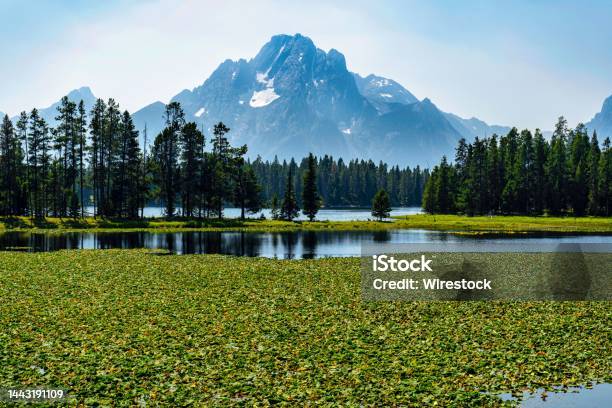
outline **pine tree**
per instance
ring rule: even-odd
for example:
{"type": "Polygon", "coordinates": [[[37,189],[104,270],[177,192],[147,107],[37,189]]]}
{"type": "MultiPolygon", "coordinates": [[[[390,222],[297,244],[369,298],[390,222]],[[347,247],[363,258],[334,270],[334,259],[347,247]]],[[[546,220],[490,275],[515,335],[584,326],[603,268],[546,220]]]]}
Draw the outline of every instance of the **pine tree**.
{"type": "Polygon", "coordinates": [[[60,104],[57,108],[58,114],[56,118],[58,125],[55,134],[55,149],[57,150],[58,164],[60,166],[57,190],[60,216],[64,216],[68,215],[73,218],[77,218],[79,211],[79,203],[75,193],[77,182],[77,175],[78,171],[77,162],[77,145],[78,141],[77,132],[77,105],[65,96],[61,99],[60,104]]]}
{"type": "Polygon", "coordinates": [[[121,186],[118,181],[122,177],[117,175],[120,171],[122,140],[121,132],[122,130],[122,115],[117,102],[112,98],[108,100],[104,124],[105,126],[103,134],[101,149],[101,157],[103,181],[103,194],[101,202],[101,213],[106,216],[120,216],[121,209],[115,199],[120,193],[121,186]]]}
{"type": "Polygon", "coordinates": [[[303,202],[303,214],[306,215],[311,223],[315,218],[317,213],[321,205],[316,183],[317,183],[316,164],[315,159],[311,152],[308,158],[308,167],[303,177],[302,204],[303,202]]]}
{"type": "Polygon", "coordinates": [[[536,128],[534,139],[534,152],[533,175],[533,186],[532,190],[533,194],[533,207],[535,215],[539,215],[543,213],[545,207],[546,189],[546,159],[548,155],[548,146],[540,130],[536,128]]]}
{"type": "Polygon", "coordinates": [[[435,214],[438,207],[438,198],[436,194],[437,190],[437,186],[439,182],[439,166],[435,166],[433,169],[424,189],[422,201],[422,207],[425,212],[431,214],[435,214]]]}
{"type": "Polygon", "coordinates": [[[81,216],[82,219],[84,216],[84,211],[85,203],[84,199],[85,167],[84,168],[85,153],[87,149],[86,138],[87,129],[86,112],[84,102],[81,100],[78,106],[78,112],[76,120],[76,134],[78,141],[79,181],[81,216]]]}
{"type": "Polygon", "coordinates": [[[612,215],[612,190],[611,186],[612,182],[612,150],[610,138],[605,138],[603,145],[603,149],[600,155],[598,174],[599,174],[599,185],[598,189],[599,193],[599,201],[601,209],[603,215],[608,216],[612,215]]]}
{"type": "Polygon", "coordinates": [[[101,99],[98,98],[90,114],[91,118],[89,127],[91,138],[91,143],[89,147],[89,162],[92,178],[94,217],[98,215],[103,215],[101,204],[104,198],[104,184],[105,178],[104,174],[103,149],[103,141],[106,124],[106,103],[101,99]]]}
{"type": "Polygon", "coordinates": [[[231,201],[235,192],[236,177],[241,177],[240,171],[244,162],[244,156],[247,150],[246,145],[235,148],[231,146],[226,136],[230,130],[224,123],[220,122],[213,127],[213,138],[212,140],[213,150],[211,158],[213,167],[211,189],[211,201],[215,212],[220,220],[223,216],[223,207],[225,203],[231,201]]]}
{"type": "Polygon", "coordinates": [[[181,159],[180,163],[181,181],[181,196],[183,216],[190,217],[194,216],[197,203],[197,193],[199,189],[200,178],[199,177],[201,170],[203,159],[203,152],[204,136],[198,129],[196,123],[192,122],[186,124],[183,128],[181,134],[181,159]]]}
{"type": "Polygon", "coordinates": [[[280,218],[284,220],[291,221],[298,217],[299,211],[300,210],[297,202],[293,184],[294,183],[293,176],[293,171],[291,167],[289,168],[283,201],[281,207],[280,214],[280,218]]]}
{"type": "Polygon", "coordinates": [[[591,215],[596,215],[600,214],[599,201],[600,192],[599,194],[599,165],[601,152],[600,149],[596,131],[594,131],[591,138],[587,160],[588,174],[588,213],[591,215]]]}
{"type": "Polygon", "coordinates": [[[566,154],[567,122],[563,117],[560,117],[555,127],[551,140],[551,149],[549,157],[547,161],[547,178],[548,182],[547,195],[548,196],[547,203],[548,208],[551,214],[557,215],[566,209],[566,200],[567,174],[568,172],[566,154]]]}
{"type": "Polygon", "coordinates": [[[243,164],[238,173],[235,184],[234,204],[238,206],[241,210],[241,219],[245,220],[245,212],[252,214],[254,214],[260,211],[262,206],[261,193],[261,189],[254,171],[249,164],[243,164]]]}
{"type": "Polygon", "coordinates": [[[29,119],[28,115],[25,111],[20,114],[18,121],[15,126],[17,139],[25,149],[24,153],[25,157],[25,165],[23,166],[25,170],[24,178],[22,181],[23,185],[22,190],[25,197],[25,210],[31,212],[32,205],[29,170],[30,166],[29,160],[28,131],[28,123],[29,119]]]}
{"type": "Polygon", "coordinates": [[[534,178],[534,157],[533,138],[530,130],[523,130],[520,135],[517,157],[512,170],[514,175],[513,180],[516,184],[516,198],[514,211],[520,213],[529,214],[533,213],[534,205],[534,196],[533,192],[534,178]]]}
{"type": "Polygon", "coordinates": [[[517,164],[519,143],[519,134],[517,129],[513,127],[508,134],[501,139],[503,168],[503,174],[504,186],[502,190],[501,201],[501,209],[506,213],[514,213],[519,211],[518,206],[518,191],[521,183],[520,178],[521,174],[520,169],[520,164],[517,164]]]}
{"type": "Polygon", "coordinates": [[[590,149],[588,135],[584,124],[579,124],[574,130],[570,132],[569,172],[569,181],[568,185],[570,201],[571,206],[575,215],[580,216],[584,215],[588,204],[588,179],[590,179],[588,161],[588,155],[590,149]]]}
{"type": "Polygon", "coordinates": [[[383,188],[377,192],[373,198],[372,203],[372,215],[380,221],[381,221],[385,218],[389,218],[391,210],[390,199],[388,193],[383,188]]]}
{"type": "Polygon", "coordinates": [[[437,200],[436,212],[444,214],[451,213],[454,211],[454,200],[455,196],[453,193],[453,175],[452,168],[447,161],[446,156],[443,156],[439,169],[439,173],[436,181],[435,190],[435,196],[437,200]]]}
{"type": "Polygon", "coordinates": [[[165,215],[172,218],[175,214],[176,195],[178,188],[179,170],[178,166],[176,140],[176,133],[169,127],[167,127],[156,137],[153,148],[153,159],[155,163],[155,167],[156,181],[160,192],[160,196],[165,207],[165,215]]]}
{"type": "Polygon", "coordinates": [[[275,220],[280,218],[280,214],[279,201],[277,194],[273,194],[270,205],[272,219],[276,219],[275,220]]]}
{"type": "Polygon", "coordinates": [[[166,216],[171,217],[175,216],[176,203],[177,195],[180,191],[180,169],[178,163],[180,152],[179,139],[180,141],[180,134],[185,124],[184,113],[178,102],[173,102],[166,106],[165,113],[165,118],[166,126],[156,138],[154,143],[153,152],[153,158],[155,161],[155,166],[160,195],[164,203],[166,216]]]}
{"type": "Polygon", "coordinates": [[[140,133],[136,130],[129,112],[125,111],[122,117],[121,128],[121,172],[118,183],[121,183],[119,213],[121,217],[130,218],[137,218],[143,201],[141,197],[143,193],[142,176],[142,158],[138,138],[140,133]]]}
{"type": "Polygon", "coordinates": [[[15,133],[14,125],[6,114],[0,127],[0,205],[0,215],[11,216],[22,214],[25,206],[23,202],[21,178],[22,162],[23,154],[20,141],[15,133]]]}

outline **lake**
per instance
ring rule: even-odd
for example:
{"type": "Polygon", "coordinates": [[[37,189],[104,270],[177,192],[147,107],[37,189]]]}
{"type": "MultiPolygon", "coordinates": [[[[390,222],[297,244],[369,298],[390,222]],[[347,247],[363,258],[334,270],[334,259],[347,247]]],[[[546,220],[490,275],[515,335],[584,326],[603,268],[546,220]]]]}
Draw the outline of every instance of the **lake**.
{"type": "Polygon", "coordinates": [[[282,232],[220,232],[192,231],[167,233],[145,232],[96,232],[34,233],[19,231],[9,231],[0,234],[0,250],[53,251],[63,249],[128,249],[132,248],[163,249],[179,254],[220,254],[252,257],[257,256],[286,259],[360,256],[362,245],[370,243],[404,244],[409,243],[425,243],[448,244],[469,242],[477,244],[480,248],[493,247],[500,244],[520,244],[527,247],[539,244],[578,243],[597,243],[612,244],[612,235],[559,235],[545,234],[515,235],[487,237],[456,235],[446,232],[423,230],[391,230],[389,231],[304,231],[282,232]]]}
{"type": "MultiPolygon", "coordinates": [[[[610,406],[610,401],[612,401],[612,384],[609,383],[595,384],[592,388],[576,387],[570,387],[566,390],[557,388],[557,392],[545,392],[542,388],[532,393],[526,392],[522,394],[522,398],[519,406],[523,408],[551,407],[558,408],[587,407],[601,407],[610,406]]],[[[517,401],[511,394],[501,394],[500,397],[505,401],[517,401]]]]}
{"type": "MultiPolygon", "coordinates": [[[[323,208],[318,213],[316,219],[322,221],[362,221],[372,219],[371,210],[366,208],[341,208],[327,209],[323,208]]],[[[397,207],[392,209],[391,215],[396,216],[411,215],[423,213],[421,207],[397,207]]],[[[164,209],[161,207],[144,207],[144,217],[164,217],[164,209]]],[[[229,218],[239,218],[241,213],[240,208],[226,208],[224,211],[224,217],[229,218]]],[[[253,218],[259,218],[262,214],[268,219],[272,219],[270,209],[265,209],[255,214],[249,214],[248,217],[253,218]]],[[[86,212],[91,215],[95,212],[93,207],[86,207],[86,212]]],[[[297,220],[305,220],[307,219],[301,212],[297,220]]]]}

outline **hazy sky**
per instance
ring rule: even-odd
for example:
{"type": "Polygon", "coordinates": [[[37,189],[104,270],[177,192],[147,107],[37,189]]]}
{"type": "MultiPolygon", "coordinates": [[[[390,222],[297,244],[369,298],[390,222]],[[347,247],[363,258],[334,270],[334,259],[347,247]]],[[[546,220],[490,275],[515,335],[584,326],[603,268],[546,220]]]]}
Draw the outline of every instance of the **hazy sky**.
{"type": "Polygon", "coordinates": [[[374,73],[395,79],[421,99],[428,97],[441,109],[467,117],[476,116],[490,123],[549,129],[560,114],[566,115],[571,125],[588,120],[599,110],[604,99],[612,93],[612,1],[379,1],[306,1],[270,0],[256,1],[134,0],[128,1],[60,0],[50,1],[0,0],[1,19],[0,26],[0,111],[16,114],[21,110],[47,106],[74,88],[90,86],[96,96],[117,99],[123,108],[134,111],[156,100],[165,102],[184,88],[192,88],[202,83],[224,59],[252,58],[273,34],[299,32],[309,37],[322,49],[336,48],[346,56],[349,69],[362,74],[374,73]]]}

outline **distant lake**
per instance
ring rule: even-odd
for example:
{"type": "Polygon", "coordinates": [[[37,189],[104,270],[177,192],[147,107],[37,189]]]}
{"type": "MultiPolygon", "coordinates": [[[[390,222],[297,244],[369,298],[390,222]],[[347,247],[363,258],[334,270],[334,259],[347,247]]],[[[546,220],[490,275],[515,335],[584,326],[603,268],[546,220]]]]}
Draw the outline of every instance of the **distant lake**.
{"type": "MultiPolygon", "coordinates": [[[[341,208],[327,209],[323,208],[318,213],[316,219],[322,221],[362,221],[372,219],[371,209],[363,208],[341,208]]],[[[421,207],[398,207],[392,209],[391,215],[395,216],[410,215],[422,213],[421,207]]],[[[144,212],[144,217],[164,217],[164,208],[160,207],[145,207],[144,212]]],[[[224,211],[224,217],[229,218],[239,218],[241,212],[239,208],[226,208],[224,211]]],[[[271,210],[265,209],[256,214],[248,214],[248,218],[258,218],[263,214],[267,219],[271,219],[271,210]]],[[[94,207],[86,207],[87,214],[93,214],[94,207]]],[[[299,221],[308,219],[300,212],[299,221]]]]}

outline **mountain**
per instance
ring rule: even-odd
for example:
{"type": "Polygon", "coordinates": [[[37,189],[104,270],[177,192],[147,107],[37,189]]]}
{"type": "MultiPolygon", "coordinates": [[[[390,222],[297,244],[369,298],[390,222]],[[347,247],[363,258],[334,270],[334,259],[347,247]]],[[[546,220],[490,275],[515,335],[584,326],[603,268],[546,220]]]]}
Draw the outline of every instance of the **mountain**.
{"type": "Polygon", "coordinates": [[[507,134],[511,128],[506,126],[494,125],[489,125],[483,121],[473,117],[469,119],[465,119],[451,113],[445,113],[445,116],[454,128],[467,139],[472,139],[476,137],[490,137],[492,134],[503,135],[507,134]]]}
{"type": "MultiPolygon", "coordinates": [[[[231,128],[230,139],[233,144],[248,144],[250,157],[261,156],[269,160],[276,155],[281,159],[300,158],[311,152],[317,155],[329,154],[336,157],[381,160],[392,164],[429,165],[436,163],[443,154],[452,155],[458,139],[464,136],[471,138],[489,125],[478,120],[479,131],[459,125],[463,119],[443,113],[428,99],[421,101],[394,80],[374,75],[363,77],[348,70],[344,56],[333,48],[328,53],[316,47],[310,38],[298,34],[275,36],[250,60],[224,61],[203,84],[191,90],[183,90],[170,100],[181,103],[188,121],[194,121],[209,134],[214,123],[222,121],[231,128]]],[[[146,122],[149,144],[163,127],[163,106],[158,101],[134,113],[134,120],[138,128],[142,130],[146,122]]],[[[489,128],[483,133],[492,133],[489,128]]]]}
{"type": "MultiPolygon", "coordinates": [[[[273,36],[253,59],[226,60],[200,85],[190,90],[185,89],[170,99],[181,103],[187,121],[196,122],[210,138],[213,124],[222,121],[232,129],[229,135],[232,145],[248,144],[250,158],[261,156],[265,159],[271,159],[276,155],[279,159],[300,158],[311,152],[317,155],[327,154],[346,159],[360,158],[386,162],[391,164],[433,166],[443,154],[453,158],[455,145],[462,136],[470,140],[475,137],[507,132],[508,128],[488,125],[476,118],[467,119],[439,110],[433,102],[427,98],[420,100],[396,81],[372,74],[364,77],[348,71],[344,55],[333,48],[328,53],[316,47],[310,38],[298,34],[273,36]]],[[[145,125],[147,130],[147,145],[150,146],[164,125],[164,103],[157,101],[133,113],[134,122],[143,139],[145,125]]],[[[68,98],[75,102],[84,100],[88,113],[97,99],[87,86],[69,92],[68,98]]],[[[54,127],[59,101],[48,107],[38,111],[54,127]]]]}
{"type": "Polygon", "coordinates": [[[612,94],[603,103],[601,111],[594,116],[590,122],[586,123],[586,127],[591,131],[595,130],[597,131],[598,139],[601,141],[608,137],[612,138],[612,94]]]}
{"type": "Polygon", "coordinates": [[[419,100],[411,93],[399,84],[393,80],[381,77],[371,74],[364,78],[357,74],[353,74],[359,92],[365,97],[380,111],[387,111],[390,104],[398,103],[406,105],[419,102],[419,100]]]}
{"type": "MultiPolygon", "coordinates": [[[[88,115],[94,105],[97,98],[94,95],[89,87],[82,87],[71,91],[66,95],[69,100],[77,104],[82,100],[84,101],[85,108],[88,115]]],[[[57,108],[61,103],[61,99],[46,108],[39,108],[39,114],[47,123],[50,127],[54,127],[58,124],[55,118],[58,114],[57,108]]],[[[17,115],[12,118],[14,122],[18,120],[19,116],[17,115]]]]}
{"type": "Polygon", "coordinates": [[[0,111],[0,120],[2,120],[6,115],[6,114],[0,111]]]}
{"type": "Polygon", "coordinates": [[[160,132],[164,125],[163,120],[165,109],[165,104],[161,102],[157,101],[139,110],[135,113],[132,116],[135,127],[140,130],[141,143],[144,143],[144,131],[146,126],[147,146],[150,146],[154,140],[155,136],[160,132]]]}
{"type": "MultiPolygon", "coordinates": [[[[94,105],[96,100],[96,98],[89,87],[82,87],[71,91],[66,95],[70,101],[78,104],[82,100],[83,100],[86,110],[89,113],[94,105]]],[[[53,104],[47,108],[39,109],[39,113],[41,117],[45,119],[50,126],[55,126],[58,122],[54,119],[58,114],[57,107],[60,106],[60,101],[58,101],[53,104]]]]}

